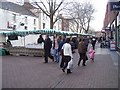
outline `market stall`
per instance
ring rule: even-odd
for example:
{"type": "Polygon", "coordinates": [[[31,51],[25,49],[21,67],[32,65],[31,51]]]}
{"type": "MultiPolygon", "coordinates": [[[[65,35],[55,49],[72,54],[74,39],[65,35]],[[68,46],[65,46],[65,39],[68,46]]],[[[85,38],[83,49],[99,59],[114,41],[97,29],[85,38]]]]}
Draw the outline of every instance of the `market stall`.
{"type": "Polygon", "coordinates": [[[44,54],[43,45],[41,48],[40,45],[37,44],[25,45],[25,37],[30,34],[35,34],[33,35],[38,34],[43,34],[43,35],[47,34],[52,35],[56,34],[61,35],[72,36],[73,35],[77,35],[79,34],[75,32],[63,31],[56,30],[50,29],[45,29],[43,30],[21,30],[7,31],[0,31],[0,35],[4,35],[5,37],[9,37],[10,39],[10,36],[15,36],[17,37],[13,37],[17,40],[19,35],[19,37],[24,37],[23,42],[24,42],[24,46],[18,46],[4,47],[4,50],[5,48],[8,52],[9,50],[10,55],[19,55],[34,56],[43,56],[44,54]]]}

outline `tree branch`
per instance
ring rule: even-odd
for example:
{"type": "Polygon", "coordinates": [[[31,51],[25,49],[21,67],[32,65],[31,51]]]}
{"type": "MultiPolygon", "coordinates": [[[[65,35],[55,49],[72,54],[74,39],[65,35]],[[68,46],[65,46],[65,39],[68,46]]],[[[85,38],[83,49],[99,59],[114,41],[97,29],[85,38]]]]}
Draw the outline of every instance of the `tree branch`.
{"type": "Polygon", "coordinates": [[[37,2],[34,3],[44,12],[42,13],[44,13],[49,17],[51,16],[47,13],[46,12],[41,6],[40,8],[40,4],[39,6],[37,2]]]}
{"type": "Polygon", "coordinates": [[[48,12],[47,8],[44,3],[40,0],[45,9],[44,12],[46,9],[46,12],[48,12]]]}
{"type": "Polygon", "coordinates": [[[59,8],[62,4],[64,0],[62,0],[58,6],[54,11],[53,13],[55,13],[59,8]]]}

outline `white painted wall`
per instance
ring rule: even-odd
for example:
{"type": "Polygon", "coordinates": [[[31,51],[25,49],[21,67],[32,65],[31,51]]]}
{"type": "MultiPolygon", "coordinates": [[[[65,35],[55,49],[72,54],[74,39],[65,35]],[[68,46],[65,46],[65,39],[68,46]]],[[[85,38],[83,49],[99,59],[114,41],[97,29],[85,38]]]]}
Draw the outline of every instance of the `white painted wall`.
{"type": "MultiPolygon", "coordinates": [[[[4,10],[0,9],[0,29],[1,31],[5,30],[3,31],[10,30],[14,30],[12,29],[7,28],[7,23],[9,20],[10,26],[16,25],[16,30],[24,30],[24,26],[26,25],[28,28],[26,29],[30,30],[34,30],[35,26],[37,30],[39,29],[38,20],[38,18],[26,15],[22,15],[18,13],[13,12],[6,10],[4,10]],[[27,17],[27,22],[29,22],[23,26],[20,25],[21,21],[23,23],[25,23],[25,17],[27,17]],[[14,23],[13,16],[13,14],[16,14],[16,23],[14,23]],[[36,19],[36,25],[34,25],[34,19],[36,19]]],[[[23,41],[21,41],[23,37],[22,38],[20,37],[19,36],[18,40],[14,40],[13,42],[13,40],[11,41],[13,44],[13,46],[16,46],[21,45],[19,46],[23,45],[23,41]]],[[[28,39],[29,37],[29,40],[25,42],[31,43],[35,42],[33,41],[37,38],[37,34],[36,36],[32,36],[31,38],[31,36],[27,36],[28,39]]],[[[0,36],[0,42],[1,42],[5,41],[4,42],[8,39],[6,38],[5,40],[5,37],[1,35],[0,36]]]]}
{"type": "Polygon", "coordinates": [[[7,22],[9,21],[11,26],[14,25],[16,25],[16,30],[24,29],[24,26],[20,26],[20,22],[26,23],[25,22],[25,17],[27,17],[28,22],[29,23],[24,25],[28,26],[28,30],[33,30],[35,26],[37,30],[38,28],[39,30],[38,25],[38,18],[26,15],[22,15],[18,13],[13,12],[6,10],[4,10],[0,9],[0,22],[1,20],[0,25],[0,31],[1,29],[4,30],[13,30],[8,28],[7,27],[7,22]],[[16,14],[16,23],[14,23],[13,18],[13,14],[16,14]],[[36,19],[36,25],[34,25],[34,19],[36,19]]]}

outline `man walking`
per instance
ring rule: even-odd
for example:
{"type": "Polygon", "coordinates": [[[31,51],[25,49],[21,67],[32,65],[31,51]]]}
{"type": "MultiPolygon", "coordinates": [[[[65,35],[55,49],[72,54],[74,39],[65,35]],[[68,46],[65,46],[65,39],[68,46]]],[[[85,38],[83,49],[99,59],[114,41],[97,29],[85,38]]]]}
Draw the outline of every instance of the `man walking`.
{"type": "Polygon", "coordinates": [[[52,46],[52,42],[50,38],[49,39],[49,35],[46,35],[46,37],[44,43],[44,52],[45,62],[43,63],[48,63],[48,57],[50,57],[54,62],[54,59],[52,55],[50,53],[52,46]]]}

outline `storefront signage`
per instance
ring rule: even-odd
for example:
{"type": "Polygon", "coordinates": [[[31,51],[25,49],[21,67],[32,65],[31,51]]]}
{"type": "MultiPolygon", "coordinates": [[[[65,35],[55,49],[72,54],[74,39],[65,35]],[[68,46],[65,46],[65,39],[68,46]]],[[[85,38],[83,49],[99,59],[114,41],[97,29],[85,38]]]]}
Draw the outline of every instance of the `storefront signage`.
{"type": "Polygon", "coordinates": [[[116,10],[120,11],[120,2],[110,2],[110,9],[112,10],[116,10]]]}

